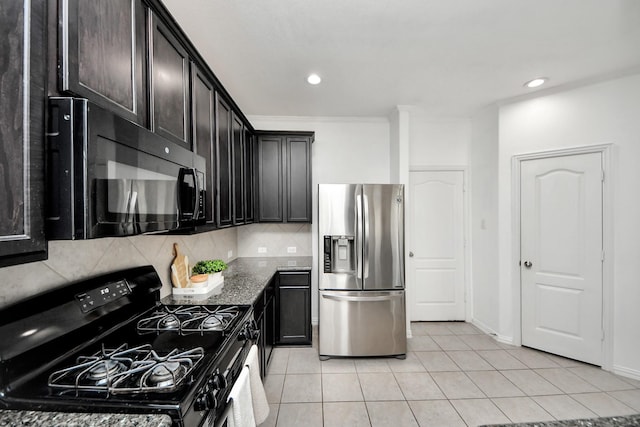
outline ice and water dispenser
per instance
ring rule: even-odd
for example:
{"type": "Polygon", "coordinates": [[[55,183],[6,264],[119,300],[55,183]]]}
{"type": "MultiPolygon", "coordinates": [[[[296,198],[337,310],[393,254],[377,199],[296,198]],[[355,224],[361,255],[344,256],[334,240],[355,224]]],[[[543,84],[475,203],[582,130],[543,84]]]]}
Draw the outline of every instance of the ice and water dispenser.
{"type": "Polygon", "coordinates": [[[356,257],[355,236],[334,235],[329,236],[324,236],[324,273],[355,273],[356,265],[356,257]]]}

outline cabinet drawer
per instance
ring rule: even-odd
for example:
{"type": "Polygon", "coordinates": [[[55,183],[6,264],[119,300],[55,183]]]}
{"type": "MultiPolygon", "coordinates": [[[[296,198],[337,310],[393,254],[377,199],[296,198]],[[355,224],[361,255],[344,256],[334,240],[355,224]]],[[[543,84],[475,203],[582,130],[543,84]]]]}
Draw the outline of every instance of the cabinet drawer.
{"type": "Polygon", "coordinates": [[[279,286],[310,286],[310,273],[299,273],[283,272],[279,272],[279,286]]]}

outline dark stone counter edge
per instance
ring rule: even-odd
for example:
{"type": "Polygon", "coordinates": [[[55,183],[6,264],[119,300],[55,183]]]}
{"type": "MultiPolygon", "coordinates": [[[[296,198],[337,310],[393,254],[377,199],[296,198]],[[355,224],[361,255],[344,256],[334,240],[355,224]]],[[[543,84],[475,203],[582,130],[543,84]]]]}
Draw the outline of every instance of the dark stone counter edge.
{"type": "Polygon", "coordinates": [[[565,420],[542,422],[519,423],[507,424],[495,424],[480,426],[481,427],[556,427],[560,427],[564,426],[569,427],[578,427],[582,426],[587,427],[633,427],[640,426],[640,414],[634,414],[636,415],[607,417],[583,419],[565,420]]]}
{"type": "Polygon", "coordinates": [[[68,427],[100,427],[104,426],[133,427],[171,427],[172,423],[171,416],[164,414],[155,414],[89,413],[51,412],[18,410],[0,410],[0,427],[20,427],[25,426],[34,427],[45,426],[68,427]]]}

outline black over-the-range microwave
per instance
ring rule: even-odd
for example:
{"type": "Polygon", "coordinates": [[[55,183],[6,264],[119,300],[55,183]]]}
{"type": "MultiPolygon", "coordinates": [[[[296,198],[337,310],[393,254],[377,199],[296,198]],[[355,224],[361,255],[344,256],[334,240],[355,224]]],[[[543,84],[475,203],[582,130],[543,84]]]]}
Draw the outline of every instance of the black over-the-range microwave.
{"type": "Polygon", "coordinates": [[[47,189],[46,226],[48,239],[83,239],[113,236],[121,236],[168,231],[188,231],[205,220],[204,209],[206,196],[205,179],[205,159],[184,147],[179,146],[146,129],[116,115],[81,98],[53,97],[49,99],[49,113],[47,135],[47,189]]]}

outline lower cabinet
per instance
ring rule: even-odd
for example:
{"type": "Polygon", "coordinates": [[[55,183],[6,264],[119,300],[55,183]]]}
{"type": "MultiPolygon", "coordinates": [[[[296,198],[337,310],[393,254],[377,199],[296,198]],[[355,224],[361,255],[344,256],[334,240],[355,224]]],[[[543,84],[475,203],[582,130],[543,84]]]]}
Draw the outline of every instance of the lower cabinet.
{"type": "Polygon", "coordinates": [[[265,292],[265,304],[264,329],[264,370],[265,374],[270,361],[273,350],[275,339],[275,277],[270,283],[265,292]]]}
{"type": "Polygon", "coordinates": [[[311,345],[312,341],[311,316],[311,283],[310,272],[302,272],[298,271],[292,272],[282,271],[277,274],[276,285],[276,330],[275,343],[278,345],[311,345]]]}
{"type": "Polygon", "coordinates": [[[312,345],[311,314],[311,272],[290,271],[280,271],[273,278],[253,305],[254,319],[260,331],[260,335],[257,341],[261,372],[263,379],[267,372],[274,346],[279,345],[312,345]]]}
{"type": "Polygon", "coordinates": [[[266,374],[272,351],[274,342],[275,314],[275,277],[264,290],[253,306],[254,312],[254,319],[260,331],[260,335],[257,341],[261,375],[263,379],[266,374]]]}

